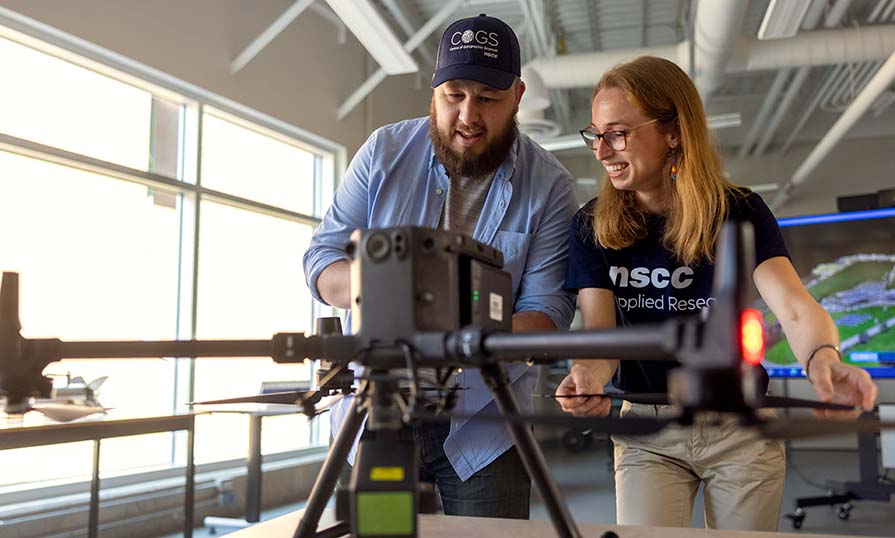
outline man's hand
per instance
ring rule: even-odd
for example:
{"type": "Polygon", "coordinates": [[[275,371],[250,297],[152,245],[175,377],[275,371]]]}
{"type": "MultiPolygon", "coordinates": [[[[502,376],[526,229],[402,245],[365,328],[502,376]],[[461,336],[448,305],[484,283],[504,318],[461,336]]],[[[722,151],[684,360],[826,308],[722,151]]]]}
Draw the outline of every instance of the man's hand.
{"type": "MultiPolygon", "coordinates": [[[[809,371],[810,375],[809,379],[817,396],[820,401],[859,406],[865,411],[872,411],[878,394],[878,388],[869,375],[865,370],[841,362],[836,354],[830,350],[823,354],[816,357],[811,361],[809,371]]],[[[862,410],[850,411],[814,410],[814,414],[819,417],[853,418],[859,416],[862,410]]]]}
{"type": "MultiPolygon", "coordinates": [[[[604,387],[608,380],[605,376],[606,369],[598,366],[575,363],[568,374],[560,384],[555,393],[556,396],[572,396],[578,394],[591,394],[602,393],[604,387]]],[[[562,410],[576,416],[582,417],[587,416],[606,416],[610,413],[611,399],[595,396],[588,397],[569,397],[557,398],[562,410]]]]}

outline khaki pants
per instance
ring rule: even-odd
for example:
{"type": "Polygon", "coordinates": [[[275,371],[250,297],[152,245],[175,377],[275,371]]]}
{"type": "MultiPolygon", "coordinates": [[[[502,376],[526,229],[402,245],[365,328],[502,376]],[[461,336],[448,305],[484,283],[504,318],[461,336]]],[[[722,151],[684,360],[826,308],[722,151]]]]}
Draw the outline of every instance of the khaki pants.
{"type": "MultiPolygon", "coordinates": [[[[695,495],[701,482],[704,486],[705,524],[707,528],[738,530],[776,531],[781,507],[785,474],[785,453],[782,441],[761,439],[753,430],[741,426],[735,417],[722,415],[699,416],[691,427],[671,426],[652,436],[613,436],[618,524],[678,527],[690,527],[695,495]]],[[[670,406],[631,404],[625,401],[620,414],[629,417],[673,416],[677,411],[670,406]]]]}

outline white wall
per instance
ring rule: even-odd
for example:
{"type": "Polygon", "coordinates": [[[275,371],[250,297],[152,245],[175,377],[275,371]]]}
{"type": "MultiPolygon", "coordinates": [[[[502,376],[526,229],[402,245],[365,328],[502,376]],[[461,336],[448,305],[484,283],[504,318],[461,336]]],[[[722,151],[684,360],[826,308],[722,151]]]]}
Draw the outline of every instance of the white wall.
{"type": "Polygon", "coordinates": [[[339,44],[335,25],[308,9],[245,67],[235,75],[230,74],[231,61],[291,4],[292,0],[90,0],[0,0],[0,5],[168,73],[174,76],[345,145],[350,157],[373,128],[393,121],[427,114],[431,90],[427,83],[431,75],[431,67],[423,67],[420,76],[422,84],[415,84],[416,75],[389,77],[377,88],[369,99],[341,121],[337,120],[336,109],[378,67],[350,33],[345,44],[339,44]]]}

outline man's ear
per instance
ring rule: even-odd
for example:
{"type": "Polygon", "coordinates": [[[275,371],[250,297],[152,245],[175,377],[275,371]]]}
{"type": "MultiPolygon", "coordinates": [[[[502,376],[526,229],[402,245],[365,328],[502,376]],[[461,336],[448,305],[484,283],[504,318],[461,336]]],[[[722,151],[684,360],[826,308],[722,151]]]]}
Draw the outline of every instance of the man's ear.
{"type": "Polygon", "coordinates": [[[517,109],[526,88],[525,84],[520,78],[517,88],[517,92],[515,98],[516,105],[517,109]]]}

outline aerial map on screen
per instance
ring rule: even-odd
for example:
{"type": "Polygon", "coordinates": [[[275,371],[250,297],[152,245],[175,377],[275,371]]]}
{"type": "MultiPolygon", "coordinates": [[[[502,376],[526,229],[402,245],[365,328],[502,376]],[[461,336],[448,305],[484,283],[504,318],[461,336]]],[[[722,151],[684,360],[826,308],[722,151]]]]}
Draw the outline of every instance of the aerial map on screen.
{"type": "MultiPolygon", "coordinates": [[[[895,377],[895,209],[887,209],[783,219],[779,223],[793,264],[807,289],[833,317],[839,329],[843,360],[867,370],[875,377],[895,377]]],[[[772,377],[804,377],[803,371],[793,354],[776,319],[762,302],[758,304],[765,316],[767,350],[763,364],[772,377]]]]}

